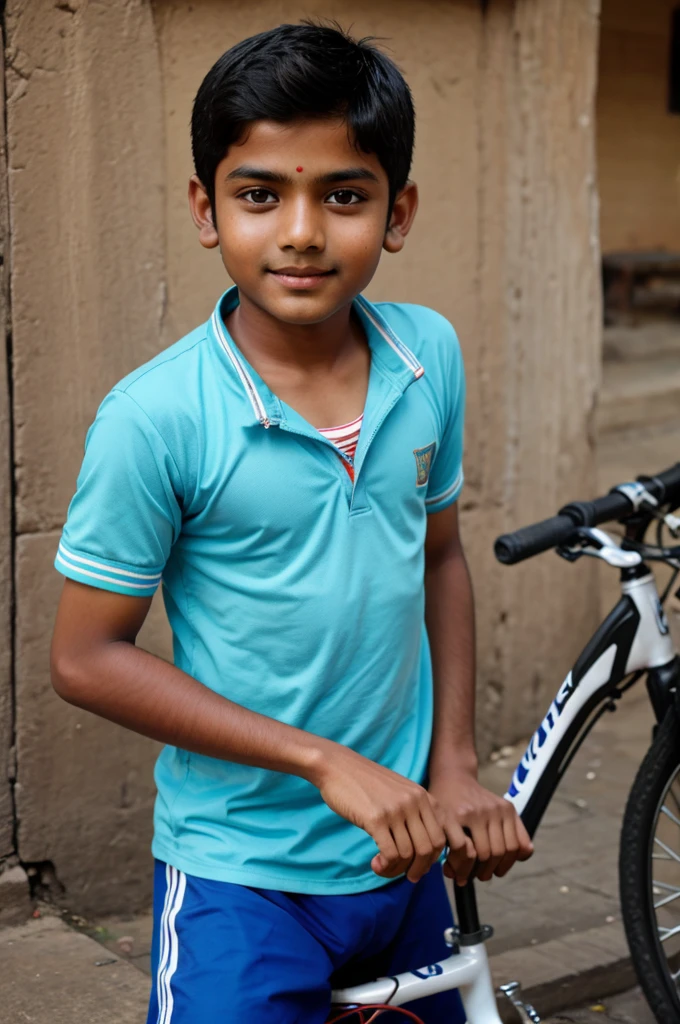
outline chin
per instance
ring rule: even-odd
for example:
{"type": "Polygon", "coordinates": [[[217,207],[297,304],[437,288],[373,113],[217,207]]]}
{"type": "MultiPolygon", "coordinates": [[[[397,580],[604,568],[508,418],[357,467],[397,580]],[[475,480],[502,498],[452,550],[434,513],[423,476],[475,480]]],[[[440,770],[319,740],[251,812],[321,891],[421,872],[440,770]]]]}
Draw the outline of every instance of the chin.
{"type": "Polygon", "coordinates": [[[251,296],[251,301],[255,302],[263,310],[281,322],[293,325],[311,325],[323,322],[339,310],[353,301],[354,295],[344,297],[332,296],[324,296],[298,292],[288,297],[280,297],[274,298],[262,296],[251,296]]]}

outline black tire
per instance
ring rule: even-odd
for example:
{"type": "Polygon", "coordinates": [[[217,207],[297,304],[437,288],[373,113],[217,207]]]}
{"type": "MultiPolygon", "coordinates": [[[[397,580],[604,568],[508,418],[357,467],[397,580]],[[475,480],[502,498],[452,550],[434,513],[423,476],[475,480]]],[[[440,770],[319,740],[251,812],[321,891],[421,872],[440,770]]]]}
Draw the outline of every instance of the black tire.
{"type": "Polygon", "coordinates": [[[676,984],[672,979],[665,951],[659,938],[654,904],[652,851],[661,807],[669,786],[680,768],[680,719],[673,708],[667,714],[638,772],[629,796],[622,826],[619,867],[622,915],[633,964],[640,985],[659,1024],[678,1024],[680,1020],[680,997],[676,984]]]}

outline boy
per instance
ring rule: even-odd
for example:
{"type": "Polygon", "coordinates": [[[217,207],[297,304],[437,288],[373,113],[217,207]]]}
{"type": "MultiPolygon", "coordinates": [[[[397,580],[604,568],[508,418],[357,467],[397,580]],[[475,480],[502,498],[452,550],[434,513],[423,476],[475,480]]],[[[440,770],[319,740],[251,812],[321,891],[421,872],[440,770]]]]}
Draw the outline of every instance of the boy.
{"type": "MultiPolygon", "coordinates": [[[[220,299],[211,320],[122,381],[105,399],[94,422],[56,562],[66,579],[54,634],[52,662],[55,689],[64,699],[166,743],[156,767],[154,983],[148,1020],[154,1024],[225,1024],[232,1021],[323,1024],[336,983],[417,968],[446,956],[442,933],[451,921],[438,858],[448,848],[444,872],[463,885],[475,864],[480,879],[503,874],[532,848],[513,807],[478,786],[473,736],[473,611],[469,578],[458,534],[456,503],[462,483],[463,371],[455,332],[439,315],[423,307],[368,303],[360,294],[373,277],[382,250],[400,252],[416,212],[417,188],[408,180],[413,140],[413,110],[408,87],[392,62],[367,41],[356,42],[333,27],[284,25],[234,46],[210,70],[196,96],[191,126],[195,167],[188,198],[202,246],[217,247],[234,286],[220,299]],[[160,577],[174,637],[174,666],[134,647],[160,577]]],[[[457,994],[445,993],[412,1005],[428,1024],[462,1019],[457,994]]]]}

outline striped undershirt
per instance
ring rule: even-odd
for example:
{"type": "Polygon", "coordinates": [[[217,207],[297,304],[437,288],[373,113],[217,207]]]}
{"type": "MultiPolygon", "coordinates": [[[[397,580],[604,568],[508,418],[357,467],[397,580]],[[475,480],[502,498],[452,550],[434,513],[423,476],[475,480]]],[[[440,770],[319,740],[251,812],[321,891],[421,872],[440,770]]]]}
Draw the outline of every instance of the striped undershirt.
{"type": "MultiPolygon", "coordinates": [[[[363,418],[363,413],[358,418],[346,424],[328,428],[317,428],[321,434],[329,440],[344,454],[353,460],[355,455],[363,418]]],[[[351,479],[354,480],[354,466],[344,460],[342,461],[351,479]]]]}

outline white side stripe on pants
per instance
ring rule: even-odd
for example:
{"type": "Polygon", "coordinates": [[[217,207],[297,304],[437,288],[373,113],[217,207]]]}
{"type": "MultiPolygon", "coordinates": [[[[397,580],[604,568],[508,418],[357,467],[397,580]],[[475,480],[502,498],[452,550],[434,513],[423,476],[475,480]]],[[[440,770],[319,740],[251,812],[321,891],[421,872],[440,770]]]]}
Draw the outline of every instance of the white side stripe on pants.
{"type": "Polygon", "coordinates": [[[171,874],[172,868],[166,864],[166,891],[163,911],[160,922],[159,951],[159,960],[157,976],[157,996],[159,1009],[158,1020],[159,1024],[164,1013],[164,992],[162,983],[168,959],[169,949],[169,943],[167,935],[167,925],[170,908],[174,894],[176,880],[171,874]]]}
{"type": "Polygon", "coordinates": [[[182,905],[186,888],[186,875],[170,865],[166,865],[166,892],[163,911],[160,924],[160,941],[159,962],[157,976],[157,996],[159,1009],[158,1024],[171,1024],[174,1003],[171,982],[177,967],[179,948],[176,926],[176,917],[182,905]]]}

